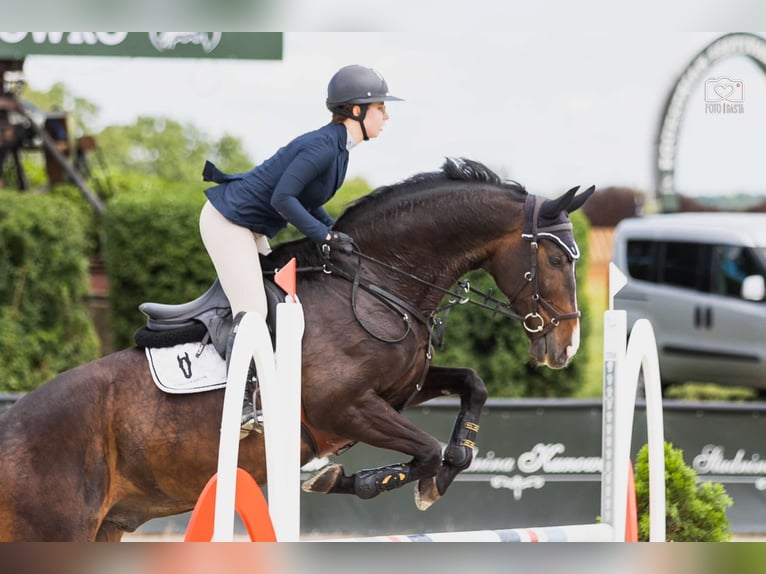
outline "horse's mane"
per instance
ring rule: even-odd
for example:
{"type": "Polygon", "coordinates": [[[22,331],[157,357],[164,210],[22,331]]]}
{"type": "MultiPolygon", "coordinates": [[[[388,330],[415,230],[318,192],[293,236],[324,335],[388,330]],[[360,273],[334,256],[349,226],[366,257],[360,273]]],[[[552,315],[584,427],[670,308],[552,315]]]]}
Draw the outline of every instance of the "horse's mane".
{"type": "Polygon", "coordinates": [[[523,201],[527,194],[525,188],[517,182],[511,181],[504,182],[498,175],[482,163],[464,158],[446,158],[441,171],[421,173],[397,183],[377,188],[349,205],[338,220],[351,219],[361,211],[365,211],[373,206],[377,207],[383,202],[396,201],[415,192],[431,189],[434,183],[442,182],[455,181],[493,184],[501,188],[507,189],[517,195],[519,201],[523,201]]]}

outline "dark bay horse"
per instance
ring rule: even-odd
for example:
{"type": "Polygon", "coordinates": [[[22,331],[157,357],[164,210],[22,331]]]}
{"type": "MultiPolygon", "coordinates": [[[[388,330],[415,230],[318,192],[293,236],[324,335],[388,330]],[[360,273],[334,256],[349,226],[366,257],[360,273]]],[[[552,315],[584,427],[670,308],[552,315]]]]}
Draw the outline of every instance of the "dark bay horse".
{"type": "MultiPolygon", "coordinates": [[[[558,369],[568,364],[580,345],[574,267],[578,254],[567,213],[581,206],[593,190],[576,195],[576,187],[554,201],[537,198],[515,183],[505,183],[483,165],[465,160],[448,160],[440,172],[418,175],[402,183],[375,191],[348,208],[335,227],[356,239],[358,254],[332,254],[328,263],[308,239],[282,245],[269,257],[276,268],[295,256],[301,266],[324,266],[329,272],[304,273],[299,277],[298,293],[304,308],[306,327],[303,341],[302,402],[309,435],[302,443],[302,463],[357,441],[411,456],[408,462],[346,474],[339,464],[330,463],[306,480],[305,491],[350,493],[365,499],[414,481],[417,507],[424,509],[441,497],[456,475],[471,462],[487,387],[471,368],[448,368],[431,365],[433,318],[447,292],[466,271],[486,268],[509,301],[491,303],[495,310],[523,322],[531,342],[530,353],[534,362],[558,369]],[[447,447],[400,415],[400,409],[448,394],[460,395],[460,411],[447,447]]],[[[223,391],[178,396],[162,393],[152,382],[143,349],[132,347],[63,373],[23,398],[0,416],[0,540],[117,540],[150,519],[189,511],[216,468],[223,391]]],[[[254,433],[240,442],[240,464],[261,484],[266,483],[263,436],[254,433]]]]}

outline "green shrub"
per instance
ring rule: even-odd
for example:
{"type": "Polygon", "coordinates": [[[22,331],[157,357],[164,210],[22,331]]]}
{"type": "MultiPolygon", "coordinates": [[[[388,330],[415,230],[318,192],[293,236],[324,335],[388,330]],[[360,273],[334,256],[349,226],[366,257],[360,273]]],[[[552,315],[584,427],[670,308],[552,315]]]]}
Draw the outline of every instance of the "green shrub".
{"type": "Polygon", "coordinates": [[[119,347],[131,346],[134,332],[145,323],[145,318],[138,309],[140,302],[151,301],[174,304],[187,302],[201,295],[215,279],[215,271],[199,236],[199,213],[206,198],[200,188],[170,190],[166,188],[143,188],[120,194],[110,200],[104,218],[106,241],[105,260],[110,283],[110,297],[115,344],[119,347]]]}
{"type": "MultiPolygon", "coordinates": [[[[664,446],[666,493],[666,537],[668,541],[686,541],[709,542],[726,541],[731,538],[726,508],[732,505],[732,501],[720,483],[698,482],[696,473],[683,461],[683,452],[666,442],[664,446]]],[[[646,445],[638,452],[635,469],[635,484],[639,522],[639,539],[646,542],[649,538],[649,489],[648,446],[646,445]]]]}
{"type": "Polygon", "coordinates": [[[692,401],[717,401],[740,402],[757,400],[757,390],[745,387],[727,386],[718,385],[710,383],[685,383],[683,384],[670,385],[663,393],[665,398],[692,401]]]}
{"type": "Polygon", "coordinates": [[[87,289],[87,257],[91,248],[87,220],[82,211],[64,199],[45,194],[0,192],[0,357],[0,388],[6,391],[32,390],[61,371],[98,357],[99,343],[85,304],[87,289]]]}

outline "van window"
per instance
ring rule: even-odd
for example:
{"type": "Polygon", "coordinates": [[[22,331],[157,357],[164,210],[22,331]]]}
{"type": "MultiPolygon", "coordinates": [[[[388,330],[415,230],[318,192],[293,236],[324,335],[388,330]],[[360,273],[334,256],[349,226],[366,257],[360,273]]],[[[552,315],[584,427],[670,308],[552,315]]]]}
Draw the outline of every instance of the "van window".
{"type": "Polygon", "coordinates": [[[631,277],[655,283],[660,283],[703,291],[710,291],[710,276],[711,264],[710,259],[711,245],[687,242],[641,240],[628,240],[627,245],[627,262],[628,272],[631,277]]]}
{"type": "Polygon", "coordinates": [[[745,277],[762,273],[761,268],[752,250],[738,246],[718,245],[713,249],[713,292],[722,295],[740,297],[742,283],[745,277]]]}
{"type": "Polygon", "coordinates": [[[634,278],[653,282],[657,282],[657,271],[658,267],[656,264],[657,259],[658,243],[653,241],[643,240],[629,240],[627,244],[627,265],[629,275],[634,278]]]}
{"type": "Polygon", "coordinates": [[[755,249],[733,245],[713,245],[701,243],[643,240],[628,240],[627,245],[627,260],[628,274],[635,279],[676,286],[719,295],[740,298],[743,279],[749,275],[765,274],[766,264],[766,248],[755,249]]]}
{"type": "Polygon", "coordinates": [[[664,244],[665,256],[662,264],[661,283],[703,291],[709,291],[710,254],[710,246],[705,244],[682,242],[668,242],[664,244]]]}

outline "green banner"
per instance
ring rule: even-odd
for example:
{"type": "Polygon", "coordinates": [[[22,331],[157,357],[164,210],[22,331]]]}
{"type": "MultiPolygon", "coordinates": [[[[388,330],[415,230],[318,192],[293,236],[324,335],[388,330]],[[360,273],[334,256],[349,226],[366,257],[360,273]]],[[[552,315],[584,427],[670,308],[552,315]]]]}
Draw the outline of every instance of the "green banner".
{"type": "Polygon", "coordinates": [[[283,55],[283,43],[282,32],[245,32],[241,33],[227,32],[0,32],[0,59],[20,59],[33,54],[48,55],[100,56],[169,58],[209,58],[281,60],[283,55]]]}

